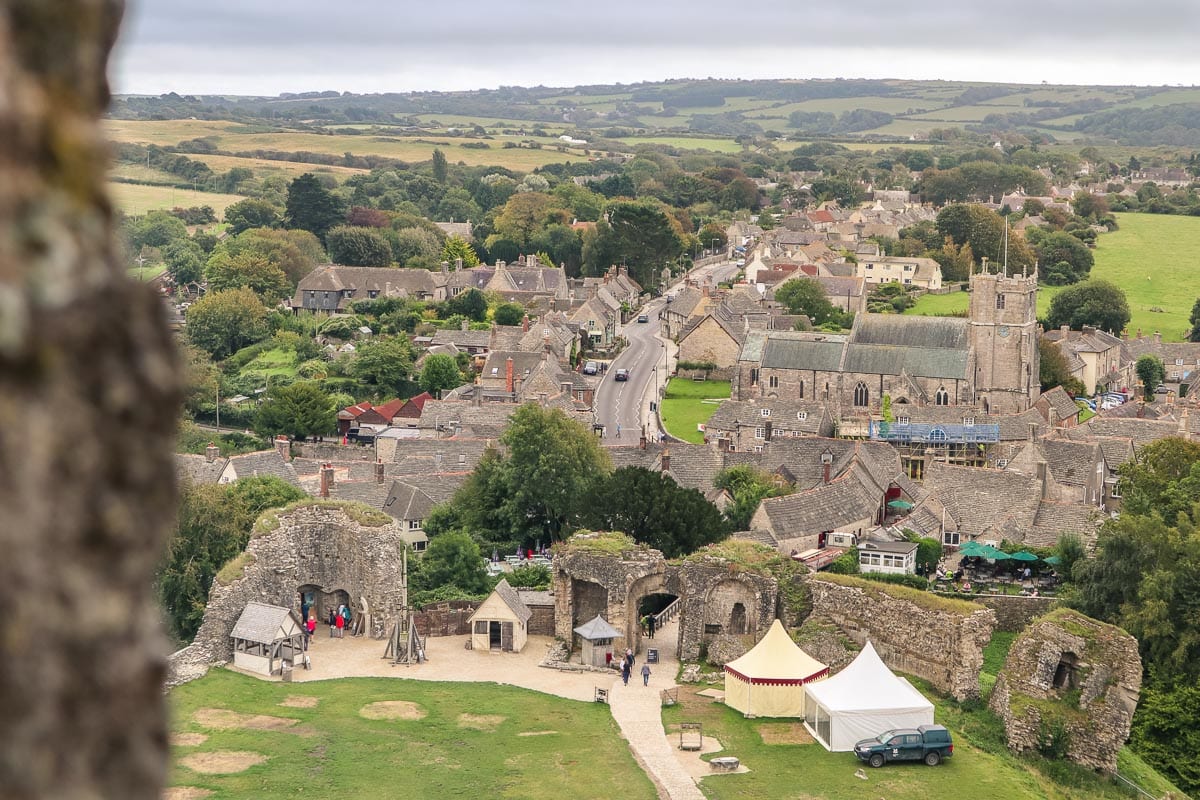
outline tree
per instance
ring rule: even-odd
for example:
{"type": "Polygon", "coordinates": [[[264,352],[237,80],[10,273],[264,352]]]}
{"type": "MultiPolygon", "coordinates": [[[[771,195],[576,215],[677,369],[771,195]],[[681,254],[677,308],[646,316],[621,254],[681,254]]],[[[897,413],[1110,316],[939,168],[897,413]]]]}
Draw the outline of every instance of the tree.
{"type": "Polygon", "coordinates": [[[313,173],[306,173],[292,180],[288,188],[285,217],[285,222],[288,227],[301,229],[309,231],[323,241],[329,229],[344,220],[345,210],[341,201],[324,187],[313,173]]]}
{"type": "Polygon", "coordinates": [[[1047,319],[1048,328],[1058,328],[1065,325],[1074,330],[1080,330],[1086,325],[1117,334],[1124,330],[1131,316],[1124,292],[1113,283],[1101,280],[1091,280],[1062,290],[1053,297],[1047,319]]]}
{"type": "Polygon", "coordinates": [[[860,203],[864,195],[861,186],[856,182],[843,177],[825,177],[812,182],[812,191],[819,201],[836,200],[842,208],[854,208],[860,203]]]}
{"type": "Polygon", "coordinates": [[[1165,368],[1162,360],[1150,354],[1145,354],[1138,359],[1135,366],[1136,374],[1143,385],[1144,397],[1149,400],[1153,395],[1155,390],[1165,381],[1165,368]]]}
{"type": "Polygon", "coordinates": [[[265,306],[272,307],[291,294],[291,284],[281,269],[264,256],[251,252],[243,252],[231,257],[225,252],[219,250],[209,260],[207,267],[210,290],[222,291],[244,287],[253,291],[261,300],[265,306]]]}
{"type": "Polygon", "coordinates": [[[203,252],[199,245],[189,239],[172,241],[164,248],[163,253],[168,273],[176,286],[198,281],[203,277],[203,252]]]}
{"type": "Polygon", "coordinates": [[[349,367],[349,373],[367,387],[381,396],[395,396],[403,394],[412,373],[414,354],[411,342],[404,336],[393,336],[360,343],[349,367]]]}
{"type": "Polygon", "coordinates": [[[659,285],[661,269],[685,251],[678,224],[658,205],[648,202],[615,202],[608,207],[609,223],[603,231],[612,238],[613,263],[625,262],[631,276],[643,287],[652,290],[659,285]]]}
{"type": "Polygon", "coordinates": [[[480,322],[485,320],[487,315],[487,299],[483,292],[474,287],[462,292],[446,301],[446,308],[450,314],[459,314],[473,321],[480,322]]]}
{"type": "Polygon", "coordinates": [[[450,235],[443,244],[441,252],[441,260],[451,265],[455,264],[457,260],[461,259],[463,267],[468,268],[479,266],[480,262],[478,255],[468,242],[456,235],[450,235]]]}
{"type": "Polygon", "coordinates": [[[214,249],[213,254],[224,253],[231,257],[244,253],[259,255],[277,267],[287,276],[289,284],[292,288],[318,265],[327,261],[325,250],[315,235],[305,230],[293,230],[254,228],[233,237],[228,237],[214,249]]]}
{"type": "Polygon", "coordinates": [[[556,197],[542,192],[525,191],[513,194],[495,219],[493,225],[493,236],[499,239],[509,239],[517,243],[519,247],[525,248],[535,233],[551,222],[565,222],[570,220],[556,197]]]}
{"type": "Polygon", "coordinates": [[[1086,245],[1079,239],[1069,233],[1057,231],[1046,235],[1038,241],[1035,248],[1040,263],[1046,265],[1046,282],[1052,285],[1059,285],[1076,283],[1087,278],[1094,263],[1094,257],[1086,245]]]}
{"type": "Polygon", "coordinates": [[[974,259],[988,258],[993,272],[1002,268],[1006,255],[1009,272],[1015,272],[1034,268],[1036,256],[1023,237],[1011,235],[1005,236],[1005,219],[989,208],[979,205],[952,204],[945,207],[938,214],[936,222],[937,230],[945,236],[950,237],[956,246],[969,245],[974,259]]]}
{"type": "Polygon", "coordinates": [[[1085,394],[1086,390],[1081,381],[1071,375],[1068,362],[1056,343],[1044,338],[1039,338],[1038,342],[1039,350],[1039,379],[1043,392],[1060,385],[1074,396],[1085,394]]]}
{"type": "Polygon", "coordinates": [[[480,595],[488,591],[488,580],[479,546],[470,535],[462,531],[449,531],[432,537],[426,550],[412,574],[412,588],[416,591],[429,591],[448,586],[454,587],[467,594],[480,595]]]}
{"type": "Polygon", "coordinates": [[[259,228],[273,228],[278,226],[282,219],[280,211],[276,206],[269,202],[261,199],[248,198],[236,202],[225,208],[224,219],[228,226],[227,232],[231,235],[237,235],[250,229],[259,228]]]}
{"type": "Polygon", "coordinates": [[[748,465],[739,465],[722,470],[714,480],[714,487],[728,491],[734,501],[726,507],[724,514],[733,531],[743,531],[749,529],[750,520],[764,498],[786,495],[792,491],[790,487],[777,484],[771,475],[748,465]]]}
{"type": "Polygon", "coordinates": [[[387,238],[374,228],[339,225],[330,229],[326,235],[326,243],[330,258],[333,263],[351,266],[378,267],[386,267],[391,266],[393,258],[392,248],[387,238]]]}
{"type": "Polygon", "coordinates": [[[182,220],[168,212],[156,210],[139,217],[128,218],[124,228],[131,253],[139,253],[143,247],[163,248],[172,242],[187,239],[188,235],[186,225],[182,220]]]}
{"type": "Polygon", "coordinates": [[[317,383],[304,381],[284,386],[272,387],[267,394],[267,398],[259,408],[254,425],[255,431],[265,437],[273,437],[281,433],[296,439],[303,440],[310,436],[331,434],[335,430],[337,409],[329,395],[323,391],[317,383]]]}
{"type": "Polygon", "coordinates": [[[1194,303],[1189,319],[1191,326],[1188,335],[1188,340],[1192,342],[1200,342],[1200,297],[1194,303]]]}
{"type": "Polygon", "coordinates": [[[434,354],[426,357],[425,362],[422,368],[419,382],[422,388],[436,398],[441,396],[441,392],[453,389],[463,384],[463,377],[453,356],[441,354],[434,354]]]}
{"type": "Polygon", "coordinates": [[[514,326],[522,323],[526,313],[524,307],[517,303],[509,303],[500,303],[493,311],[493,320],[498,325],[514,326]]]}
{"type": "Polygon", "coordinates": [[[245,346],[261,340],[269,334],[267,322],[267,310],[252,289],[243,287],[224,291],[217,291],[206,295],[188,309],[186,317],[186,331],[189,340],[198,347],[206,351],[215,359],[223,359],[245,346]]]}
{"type": "Polygon", "coordinates": [[[775,290],[775,299],[786,306],[790,314],[806,314],[815,326],[831,321],[839,321],[842,312],[829,301],[820,283],[810,278],[799,278],[789,280],[775,290]]]}
{"type": "Polygon", "coordinates": [[[431,164],[432,175],[435,181],[441,184],[445,184],[448,177],[448,166],[445,154],[440,149],[436,148],[432,153],[431,164]]]}

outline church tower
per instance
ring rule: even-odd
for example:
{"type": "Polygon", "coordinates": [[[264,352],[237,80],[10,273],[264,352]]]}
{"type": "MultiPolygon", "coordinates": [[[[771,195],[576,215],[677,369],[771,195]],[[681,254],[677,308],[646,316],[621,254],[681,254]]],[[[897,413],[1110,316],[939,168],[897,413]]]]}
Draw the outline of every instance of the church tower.
{"type": "Polygon", "coordinates": [[[974,387],[976,403],[991,413],[1019,413],[1031,407],[1040,394],[1038,334],[1036,316],[1037,274],[1031,275],[971,274],[970,281],[969,331],[974,370],[974,387]]]}

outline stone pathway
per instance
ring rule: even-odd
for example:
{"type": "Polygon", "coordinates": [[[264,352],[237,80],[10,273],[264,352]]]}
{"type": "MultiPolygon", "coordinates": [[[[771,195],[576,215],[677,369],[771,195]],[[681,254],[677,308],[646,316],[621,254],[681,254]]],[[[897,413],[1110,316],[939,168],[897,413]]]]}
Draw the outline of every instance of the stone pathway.
{"type": "Polygon", "coordinates": [[[664,730],[661,715],[660,691],[674,686],[679,664],[668,644],[678,640],[677,620],[659,631],[654,640],[643,640],[643,652],[638,655],[628,687],[618,677],[609,695],[611,711],[636,757],[659,789],[660,798],[667,800],[704,800],[704,795],[672,750],[674,745],[664,730]],[[645,647],[661,643],[659,663],[651,666],[652,673],[648,687],[642,685],[640,670],[645,661],[645,647]]]}

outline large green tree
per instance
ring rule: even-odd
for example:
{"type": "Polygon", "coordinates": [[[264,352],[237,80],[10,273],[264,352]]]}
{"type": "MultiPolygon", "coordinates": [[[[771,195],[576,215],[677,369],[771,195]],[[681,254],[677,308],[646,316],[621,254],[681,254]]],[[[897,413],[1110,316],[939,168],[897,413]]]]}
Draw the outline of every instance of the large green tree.
{"type": "Polygon", "coordinates": [[[1065,325],[1074,330],[1080,330],[1086,325],[1110,332],[1115,335],[1120,333],[1128,323],[1131,315],[1124,291],[1114,284],[1103,280],[1091,280],[1064,289],[1053,297],[1046,320],[1049,328],[1058,328],[1065,325]]]}
{"type": "Polygon", "coordinates": [[[840,322],[843,313],[829,301],[820,282],[810,278],[795,278],[787,281],[775,290],[775,299],[787,307],[789,314],[806,314],[815,326],[828,322],[840,322]]]}
{"type": "Polygon", "coordinates": [[[684,244],[677,225],[660,205],[647,201],[615,202],[609,205],[607,232],[612,239],[613,264],[623,260],[629,270],[630,276],[644,288],[652,290],[659,286],[661,269],[676,260],[684,251],[684,244]]]}
{"type": "Polygon", "coordinates": [[[1190,314],[1189,321],[1191,325],[1188,335],[1188,340],[1192,342],[1200,342],[1200,297],[1194,303],[1190,314]]]}
{"type": "Polygon", "coordinates": [[[242,287],[223,291],[216,291],[206,295],[188,309],[186,317],[186,332],[189,340],[219,361],[245,346],[268,337],[267,310],[256,294],[250,288],[242,287]]]}
{"type": "Polygon", "coordinates": [[[253,291],[261,300],[265,306],[272,307],[291,294],[292,285],[283,271],[266,257],[250,251],[245,251],[232,256],[226,252],[218,250],[209,260],[206,270],[211,290],[220,291],[245,287],[253,291]]]}
{"type": "Polygon", "coordinates": [[[259,408],[254,423],[255,431],[263,436],[268,437],[284,434],[302,441],[310,436],[320,436],[332,434],[336,427],[337,408],[331,396],[324,392],[316,382],[304,381],[285,386],[278,386],[270,389],[265,400],[259,408]]]}
{"type": "Polygon", "coordinates": [[[718,509],[697,490],[680,487],[669,475],[639,467],[622,467],[604,478],[591,493],[582,511],[581,522],[586,527],[603,530],[622,531],[640,542],[660,550],[669,558],[678,557],[725,538],[730,528],[718,509]]]}
{"type": "Polygon", "coordinates": [[[1094,257],[1088,247],[1077,237],[1065,232],[1056,231],[1046,234],[1037,240],[1035,247],[1045,282],[1052,285],[1072,284],[1087,279],[1094,263],[1094,257]]]}
{"type": "Polygon", "coordinates": [[[1135,364],[1135,371],[1143,386],[1144,397],[1148,399],[1152,397],[1155,391],[1165,380],[1165,367],[1161,359],[1151,354],[1147,354],[1140,357],[1135,364]]]}
{"type": "Polygon", "coordinates": [[[497,305],[493,312],[493,320],[498,325],[514,326],[522,323],[526,313],[524,307],[517,303],[502,303],[497,305]]]}
{"type": "Polygon", "coordinates": [[[478,255],[468,242],[456,235],[451,235],[444,241],[440,255],[441,260],[453,266],[457,260],[461,258],[463,267],[470,268],[477,267],[480,263],[478,255]]]}
{"type": "Polygon", "coordinates": [[[738,465],[721,471],[714,480],[714,486],[725,490],[730,494],[732,501],[723,512],[733,531],[748,530],[751,519],[762,500],[769,497],[782,496],[791,493],[791,487],[777,483],[773,476],[749,465],[738,465]]]}
{"type": "Polygon", "coordinates": [[[463,384],[463,377],[453,356],[442,354],[434,354],[426,357],[421,371],[419,383],[423,389],[435,397],[440,397],[441,392],[453,389],[463,384]]]}
{"type": "Polygon", "coordinates": [[[969,245],[977,266],[982,264],[984,256],[989,260],[989,270],[993,272],[1002,269],[1006,258],[1009,273],[1034,269],[1036,256],[1023,237],[1009,233],[1005,235],[1005,219],[987,207],[973,204],[952,204],[945,207],[937,215],[936,228],[942,235],[950,238],[957,247],[969,245]]]}
{"type": "Polygon", "coordinates": [[[349,367],[350,374],[357,379],[369,390],[381,396],[393,397],[403,394],[412,375],[414,352],[411,344],[405,335],[380,338],[359,344],[349,367]]]}
{"type": "Polygon", "coordinates": [[[234,203],[226,208],[223,217],[228,227],[227,232],[231,235],[236,235],[250,229],[259,228],[274,228],[280,224],[282,216],[278,207],[265,200],[249,198],[234,203]]]}
{"type": "Polygon", "coordinates": [[[331,228],[344,220],[346,211],[340,199],[323,186],[319,179],[313,173],[305,173],[292,181],[288,188],[285,217],[285,224],[291,228],[297,228],[309,231],[324,241],[326,234],[331,228]]]}
{"type": "Polygon", "coordinates": [[[333,263],[351,266],[376,267],[387,267],[392,264],[393,256],[391,245],[386,237],[375,228],[345,225],[339,225],[330,229],[326,235],[326,243],[330,258],[333,263]]]}
{"type": "Polygon", "coordinates": [[[417,592],[427,592],[446,587],[454,587],[466,594],[480,595],[488,592],[489,586],[479,545],[470,535],[462,531],[448,531],[432,537],[426,550],[419,562],[412,570],[412,589],[417,592]]]}
{"type": "Polygon", "coordinates": [[[1044,338],[1039,338],[1038,342],[1039,350],[1039,380],[1043,392],[1059,385],[1076,396],[1086,393],[1086,387],[1076,378],[1071,375],[1068,361],[1057,344],[1044,338]]]}

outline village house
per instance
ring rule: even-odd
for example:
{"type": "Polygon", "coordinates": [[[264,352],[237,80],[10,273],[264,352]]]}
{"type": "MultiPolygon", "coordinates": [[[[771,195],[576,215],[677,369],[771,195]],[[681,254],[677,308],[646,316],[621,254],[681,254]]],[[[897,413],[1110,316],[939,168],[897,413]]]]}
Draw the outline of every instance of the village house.
{"type": "Polygon", "coordinates": [[[1067,428],[1077,425],[1081,410],[1072,397],[1059,385],[1042,393],[1034,405],[1051,426],[1067,428]]]}
{"type": "Polygon", "coordinates": [[[354,301],[393,297],[438,301],[446,299],[445,275],[421,269],[355,267],[323,264],[301,279],[292,298],[287,302],[293,312],[306,311],[329,314],[346,312],[354,301]]]}
{"type": "Polygon", "coordinates": [[[936,291],[942,288],[942,275],[940,266],[934,259],[915,257],[883,256],[859,258],[856,267],[856,276],[873,285],[894,282],[915,288],[936,291]]]}
{"type": "Polygon", "coordinates": [[[1121,390],[1132,385],[1129,362],[1123,357],[1122,340],[1116,336],[1090,326],[1085,326],[1079,331],[1074,331],[1065,326],[1042,333],[1043,339],[1056,345],[1067,360],[1071,376],[1081,382],[1089,396],[1104,390],[1121,390]]]}
{"type": "Polygon", "coordinates": [[[762,399],[746,401],[727,400],[721,404],[705,426],[705,440],[719,450],[734,452],[762,452],[767,444],[780,438],[791,438],[804,436],[819,437],[832,437],[834,433],[834,422],[823,404],[811,401],[807,402],[779,399],[762,399]]]}
{"type": "Polygon", "coordinates": [[[1048,437],[1030,442],[1008,461],[1006,470],[1037,478],[1043,484],[1042,499],[1078,504],[1102,505],[1105,497],[1105,480],[1109,474],[1100,444],[1048,437]]]}

